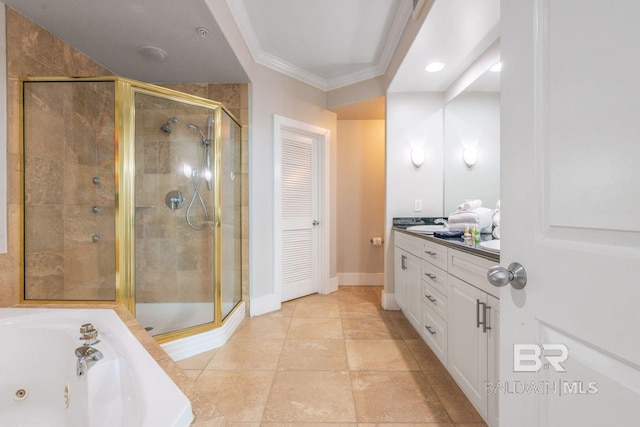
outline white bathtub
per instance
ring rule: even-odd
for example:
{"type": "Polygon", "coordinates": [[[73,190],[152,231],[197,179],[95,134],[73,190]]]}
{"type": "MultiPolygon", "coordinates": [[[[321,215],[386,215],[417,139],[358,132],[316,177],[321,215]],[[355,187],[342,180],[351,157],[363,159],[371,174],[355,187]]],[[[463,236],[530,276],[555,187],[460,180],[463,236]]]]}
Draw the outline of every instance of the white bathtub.
{"type": "Polygon", "coordinates": [[[78,426],[103,427],[189,426],[193,418],[190,402],[146,351],[116,314],[109,309],[48,309],[0,308],[0,426],[5,427],[74,427],[78,426]],[[77,376],[75,349],[81,345],[79,327],[85,323],[92,323],[99,332],[100,342],[93,346],[105,357],[91,366],[84,376],[77,376]]]}

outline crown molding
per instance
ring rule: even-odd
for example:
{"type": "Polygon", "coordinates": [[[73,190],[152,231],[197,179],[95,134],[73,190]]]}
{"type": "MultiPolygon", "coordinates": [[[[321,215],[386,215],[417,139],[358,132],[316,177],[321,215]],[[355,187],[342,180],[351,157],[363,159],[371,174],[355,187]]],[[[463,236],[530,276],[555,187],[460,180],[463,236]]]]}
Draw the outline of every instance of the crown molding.
{"type": "Polygon", "coordinates": [[[263,50],[253,28],[247,11],[242,1],[225,0],[245,41],[254,62],[324,91],[329,91],[377,77],[385,74],[391,60],[404,31],[405,27],[413,12],[412,2],[402,2],[399,10],[391,26],[389,33],[381,50],[377,64],[348,74],[333,78],[327,79],[263,50]]]}

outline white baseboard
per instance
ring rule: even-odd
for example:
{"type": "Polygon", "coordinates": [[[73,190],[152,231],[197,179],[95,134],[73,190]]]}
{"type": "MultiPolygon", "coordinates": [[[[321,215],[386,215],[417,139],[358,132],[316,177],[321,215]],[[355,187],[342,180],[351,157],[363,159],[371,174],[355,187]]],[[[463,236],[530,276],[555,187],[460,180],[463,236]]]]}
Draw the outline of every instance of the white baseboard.
{"type": "Polygon", "coordinates": [[[402,309],[400,307],[395,300],[394,294],[392,293],[385,293],[383,290],[382,295],[382,299],[381,303],[383,309],[388,310],[398,310],[402,309]]]}
{"type": "Polygon", "coordinates": [[[278,310],[281,308],[281,302],[278,297],[274,294],[269,294],[264,296],[256,298],[252,298],[250,301],[250,316],[256,316],[278,310]]]}
{"type": "Polygon", "coordinates": [[[221,327],[192,336],[176,340],[162,344],[161,346],[175,362],[219,347],[225,344],[245,317],[245,305],[243,301],[237,308],[225,321],[221,327]]]}
{"type": "Polygon", "coordinates": [[[330,294],[338,291],[339,280],[338,277],[332,277],[334,278],[329,278],[329,281],[322,291],[319,293],[324,294],[330,294]]]}
{"type": "Polygon", "coordinates": [[[384,273],[338,273],[338,282],[340,286],[384,286],[384,273]]]}

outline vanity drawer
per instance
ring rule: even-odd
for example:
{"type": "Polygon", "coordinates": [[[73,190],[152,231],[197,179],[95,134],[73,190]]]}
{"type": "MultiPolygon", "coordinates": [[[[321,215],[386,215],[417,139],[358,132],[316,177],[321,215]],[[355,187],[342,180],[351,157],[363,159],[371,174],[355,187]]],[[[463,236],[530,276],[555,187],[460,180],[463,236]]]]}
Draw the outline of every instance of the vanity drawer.
{"type": "Polygon", "coordinates": [[[424,301],[422,304],[422,313],[423,319],[421,332],[424,339],[431,349],[445,366],[447,365],[447,325],[424,301]]]}
{"type": "Polygon", "coordinates": [[[451,249],[448,254],[448,273],[499,299],[499,288],[491,285],[487,278],[487,272],[492,266],[500,264],[499,263],[485,259],[459,251],[451,249]]]}
{"type": "Polygon", "coordinates": [[[422,253],[421,258],[444,270],[448,269],[447,268],[447,247],[434,243],[427,241],[423,241],[422,253]]]}
{"type": "Polygon", "coordinates": [[[426,261],[422,260],[422,280],[426,282],[444,295],[447,295],[447,276],[448,278],[447,272],[443,270],[426,261]]]}
{"type": "Polygon", "coordinates": [[[394,245],[404,250],[409,253],[414,255],[418,257],[421,257],[422,244],[423,242],[421,238],[408,235],[404,233],[394,232],[394,245]]]}
{"type": "Polygon", "coordinates": [[[447,319],[447,298],[442,294],[434,288],[424,281],[423,280],[422,285],[423,294],[422,295],[423,301],[428,307],[432,308],[435,313],[439,315],[443,319],[447,319]]]}

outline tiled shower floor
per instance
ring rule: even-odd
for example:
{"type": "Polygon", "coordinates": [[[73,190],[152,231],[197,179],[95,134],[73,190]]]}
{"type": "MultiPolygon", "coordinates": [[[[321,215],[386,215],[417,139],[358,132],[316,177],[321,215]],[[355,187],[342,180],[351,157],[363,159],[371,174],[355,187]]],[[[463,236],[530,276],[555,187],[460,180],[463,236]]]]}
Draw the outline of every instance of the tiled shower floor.
{"type": "Polygon", "coordinates": [[[314,295],[285,303],[280,311],[244,320],[231,339],[223,347],[177,362],[185,373],[193,379],[198,387],[225,416],[229,427],[286,426],[381,426],[478,427],[485,426],[482,419],[433,353],[417,334],[401,312],[380,309],[381,287],[340,287],[339,292],[329,295],[314,295]]]}

